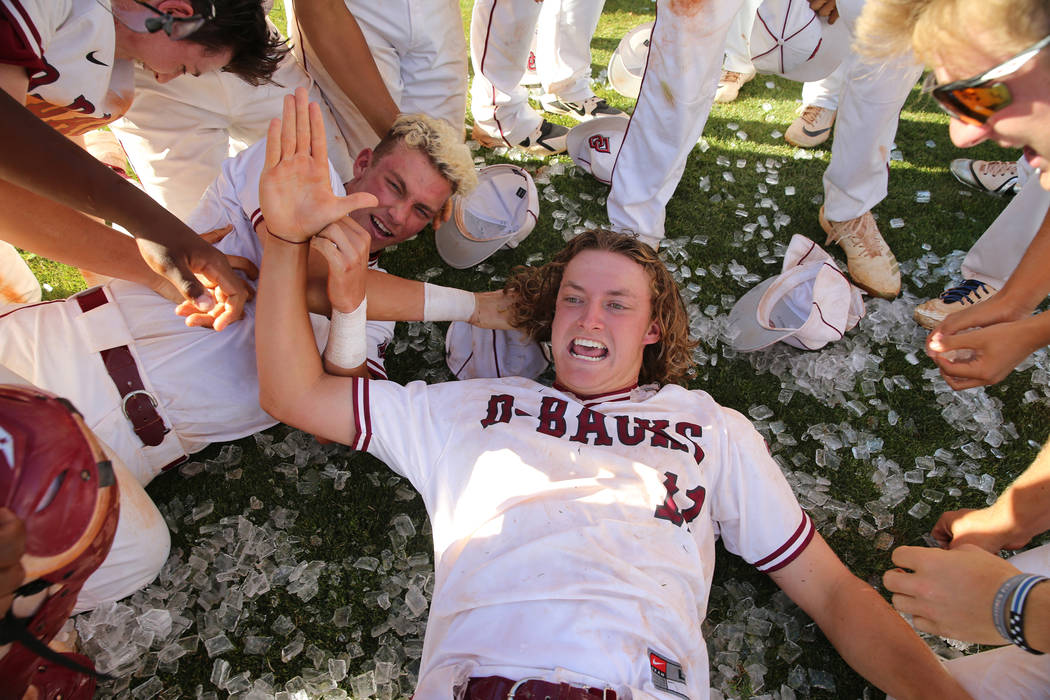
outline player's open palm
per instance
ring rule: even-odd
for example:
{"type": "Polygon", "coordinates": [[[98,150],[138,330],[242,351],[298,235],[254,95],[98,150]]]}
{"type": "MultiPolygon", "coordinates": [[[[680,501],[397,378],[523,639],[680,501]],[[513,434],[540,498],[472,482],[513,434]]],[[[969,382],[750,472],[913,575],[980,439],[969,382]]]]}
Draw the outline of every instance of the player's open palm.
{"type": "Polygon", "coordinates": [[[299,87],[294,96],[285,96],[282,119],[271,122],[268,132],[265,163],[260,183],[260,204],[269,232],[290,242],[306,241],[328,224],[361,207],[374,206],[376,202],[372,195],[362,194],[340,197],[331,190],[323,119],[318,105],[309,103],[305,89],[299,87]]]}

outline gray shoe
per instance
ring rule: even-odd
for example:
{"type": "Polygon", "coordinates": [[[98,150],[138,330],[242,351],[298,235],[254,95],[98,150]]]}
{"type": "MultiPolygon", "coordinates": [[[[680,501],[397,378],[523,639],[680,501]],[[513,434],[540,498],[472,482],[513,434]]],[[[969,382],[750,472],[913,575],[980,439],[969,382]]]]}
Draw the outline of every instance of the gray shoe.
{"type": "Polygon", "coordinates": [[[949,166],[954,177],[960,182],[979,191],[998,196],[1012,196],[1018,191],[1018,170],[1017,163],[1013,161],[991,161],[964,159],[954,159],[949,166]]]}

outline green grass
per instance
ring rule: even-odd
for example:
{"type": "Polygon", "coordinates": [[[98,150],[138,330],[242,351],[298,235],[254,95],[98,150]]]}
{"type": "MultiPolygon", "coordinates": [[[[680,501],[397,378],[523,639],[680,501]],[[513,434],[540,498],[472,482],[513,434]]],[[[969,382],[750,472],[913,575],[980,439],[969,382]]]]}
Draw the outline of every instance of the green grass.
{"type": "MultiPolygon", "coordinates": [[[[818,358],[782,348],[746,356],[730,352],[714,333],[702,338],[703,361],[691,386],[709,391],[720,403],[744,411],[763,404],[776,414],[759,425],[792,478],[827,478],[830,497],[862,506],[880,495],[873,481],[880,455],[911,471],[917,459],[947,448],[961,466],[994,476],[996,493],[1027,465],[1049,432],[1044,386],[1045,352],[997,386],[953,399],[974,409],[999,401],[1005,422],[1015,425],[1019,438],[1006,441],[999,455],[972,459],[960,449],[973,439],[969,420],[943,418],[939,379],[931,378],[932,364],[919,352],[909,361],[924,336],[916,327],[901,322],[888,338],[873,338],[872,316],[903,308],[938,292],[958,271],[938,268],[916,277],[911,274],[921,256],[967,249],[1003,207],[1003,201],[964,192],[946,170],[952,157],[1011,159],[1017,155],[987,144],[962,154],[949,143],[946,118],[915,90],[905,107],[896,141],[905,158],[891,163],[890,194],[874,211],[904,270],[904,298],[894,303],[868,301],[869,318],[826,354],[845,353],[854,343],[878,356],[883,375],[905,377],[913,388],[889,392],[880,380],[865,394],[862,376],[847,377],[841,400],[796,391],[786,406],[778,398],[789,379],[769,372],[771,361],[802,367],[818,358]],[[836,468],[816,466],[817,442],[807,434],[812,426],[843,424],[884,440],[880,454],[854,459],[849,443],[837,451],[842,463],[836,468]],[[851,414],[842,399],[861,399],[868,408],[863,417],[851,414]],[[770,423],[779,420],[792,440],[778,441],[770,423]],[[931,191],[929,204],[915,204],[916,190],[931,191]],[[1041,398],[1032,404],[1022,397],[1033,387],[1041,398]],[[892,218],[904,218],[904,228],[890,229],[892,218]],[[889,423],[890,408],[901,417],[896,426],[889,423]]],[[[218,551],[215,541],[242,516],[261,527],[275,506],[298,510],[294,525],[273,529],[284,548],[256,563],[264,568],[283,562],[325,561],[318,594],[305,602],[282,586],[246,601],[233,639],[235,649],[222,655],[237,673],[245,671],[279,689],[290,680],[311,674],[310,649],[284,664],[279,649],[289,641],[271,628],[280,615],[289,617],[324,659],[343,655],[352,676],[374,668],[380,643],[400,651],[397,666],[411,670],[423,635],[419,632],[370,634],[391,616],[376,599],[394,572],[376,573],[353,567],[360,556],[375,556],[386,562],[403,561],[407,553],[430,554],[423,505],[403,488],[407,485],[373,458],[336,447],[317,448],[292,477],[284,459],[265,454],[250,437],[238,443],[246,450],[241,473],[216,466],[192,479],[170,473],[155,480],[148,491],[174,524],[172,572],[185,567],[191,552],[218,551]],[[266,655],[246,654],[242,641],[251,634],[276,638],[266,655]],[[419,533],[407,540],[392,534],[391,519],[407,512],[419,533]],[[324,473],[326,466],[351,471],[349,485],[339,491],[324,473]],[[333,611],[347,605],[352,607],[352,625],[344,629],[331,624],[333,611]],[[215,510],[198,521],[186,522],[186,514],[208,500],[215,510]]],[[[801,86],[761,76],[744,88],[738,102],[713,109],[705,133],[709,151],[695,150],[667,213],[667,237],[684,241],[687,257],[670,261],[688,267],[700,290],[686,295],[689,306],[723,315],[746,288],[714,271],[734,260],[764,278],[779,272],[780,258],[766,263],[773,248],[797,232],[824,243],[816,216],[831,145],[804,159],[771,132],[784,131],[794,117],[801,86]],[[745,236],[743,226],[773,212],[758,205],[766,195],[792,220],[769,241],[745,236]],[[775,160],[780,182],[764,196],[757,192],[765,177],[754,165],[775,160]],[[719,155],[731,159],[728,168],[715,165],[719,155]],[[721,172],[733,171],[735,183],[724,182],[721,172]],[[710,191],[699,189],[704,175],[710,179],[710,191]],[[793,197],[783,193],[787,184],[797,188],[793,197]],[[749,134],[745,142],[734,136],[737,129],[749,134]],[[748,216],[734,213],[742,203],[748,216]]],[[[784,613],[780,622],[802,629],[801,656],[787,663],[776,654],[784,633],[774,631],[775,646],[759,657],[747,636],[742,650],[711,657],[739,673],[730,684],[741,696],[778,689],[785,682],[814,697],[860,697],[866,686],[797,611],[782,602],[769,580],[724,551],[719,558],[707,627],[748,619],[750,602],[784,613]],[[797,669],[825,669],[834,677],[834,692],[808,687],[813,679],[797,669]],[[763,688],[754,687],[744,669],[757,661],[769,668],[763,688]]],[[[515,250],[499,252],[477,270],[458,271],[442,266],[428,231],[383,259],[393,273],[413,277],[430,268],[440,268],[433,281],[475,290],[497,287],[513,266],[550,255],[564,243],[543,197],[536,231],[515,250]]],[[[892,545],[920,543],[943,510],[984,505],[986,494],[967,486],[959,471],[946,470],[912,491],[893,511],[892,545]],[[922,519],[906,515],[925,489],[947,490],[956,486],[961,495],[945,497],[922,519]]],[[[858,519],[845,519],[840,528],[832,521],[821,525],[834,549],[860,577],[878,586],[880,574],[890,566],[889,551],[874,548],[872,535],[858,531],[858,519]]],[[[652,3],[644,0],[608,0],[593,43],[593,75],[600,73],[624,31],[651,18],[652,3]]],[[[201,647],[157,672],[168,697],[194,697],[197,688],[216,690],[209,680],[214,662],[201,647]]],[[[607,222],[603,204],[608,188],[579,173],[551,176],[551,186],[578,209],[582,221],[607,222]]],[[[447,374],[440,359],[411,350],[388,358],[390,376],[401,381],[447,374]]],[[[62,297],[79,288],[74,271],[33,259],[34,270],[55,289],[48,296],[62,297]]],[[[427,350],[441,349],[442,329],[432,324],[399,324],[399,339],[423,338],[427,350]]],[[[210,605],[194,594],[185,605],[197,631],[207,625],[210,605]]],[[[153,587],[135,601],[141,607],[169,596],[153,587]]],[[[598,90],[611,104],[629,111],[631,103],[608,89],[598,90]]],[[[536,174],[549,165],[537,159],[522,162],[536,174]]],[[[219,454],[217,445],[196,458],[201,462],[219,454]]],[[[268,433],[282,440],[290,430],[279,426],[268,433]]],[[[148,673],[130,679],[132,689],[146,682],[148,673]]],[[[407,696],[412,690],[403,683],[393,695],[407,696]]],[[[482,151],[488,163],[505,160],[482,151]]],[[[213,592],[220,599],[229,592],[222,586],[213,592]]],[[[462,0],[466,27],[470,3],[462,0]]]]}

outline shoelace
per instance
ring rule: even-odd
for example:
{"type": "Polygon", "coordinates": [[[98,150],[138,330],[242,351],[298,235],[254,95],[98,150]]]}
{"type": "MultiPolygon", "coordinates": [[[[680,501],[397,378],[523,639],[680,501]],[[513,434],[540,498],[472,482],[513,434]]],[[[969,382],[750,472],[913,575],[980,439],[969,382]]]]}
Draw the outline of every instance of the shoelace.
{"type": "Polygon", "coordinates": [[[826,245],[834,242],[841,244],[842,239],[847,239],[851,245],[859,249],[863,257],[875,258],[883,255],[883,251],[875,237],[867,234],[863,231],[864,216],[849,222],[842,222],[838,231],[828,235],[826,245]]]}
{"type": "Polygon", "coordinates": [[[995,177],[1007,175],[1012,176],[1016,175],[1015,171],[1017,163],[1000,161],[984,161],[984,165],[979,167],[980,174],[988,176],[995,177]]]}
{"type": "Polygon", "coordinates": [[[738,72],[730,71],[723,71],[721,79],[719,82],[722,84],[735,83],[742,83],[743,74],[738,72]]]}
{"type": "Polygon", "coordinates": [[[809,105],[804,108],[800,118],[812,127],[816,122],[819,117],[822,110],[819,106],[813,105],[809,105]]]}
{"type": "Polygon", "coordinates": [[[984,282],[974,279],[969,279],[963,281],[960,285],[951,288],[942,293],[940,297],[945,304],[956,303],[973,304],[976,303],[969,298],[972,293],[977,299],[981,299],[980,291],[989,292],[984,282]]]}

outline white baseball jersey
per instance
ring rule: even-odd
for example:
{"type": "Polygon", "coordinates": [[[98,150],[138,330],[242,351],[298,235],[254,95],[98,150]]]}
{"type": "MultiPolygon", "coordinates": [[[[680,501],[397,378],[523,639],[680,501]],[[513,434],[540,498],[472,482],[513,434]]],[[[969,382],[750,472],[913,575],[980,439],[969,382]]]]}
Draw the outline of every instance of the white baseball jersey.
{"type": "Polygon", "coordinates": [[[608,685],[635,698],[708,697],[708,652],[701,632],[714,568],[716,539],[762,571],[775,571],[792,561],[810,543],[814,530],[759,435],[741,414],[718,406],[708,394],[676,386],[631,388],[587,400],[522,378],[472,380],[434,385],[354,380],[353,409],[358,436],[352,447],[369,451],[411,481],[421,494],[433,524],[436,576],[416,697],[446,697],[470,676],[543,677],[548,680],[608,685]]]}
{"type": "MultiPolygon", "coordinates": [[[[103,286],[110,302],[84,313],[75,298],[10,308],[0,315],[0,362],[41,387],[68,397],[83,414],[87,425],[109,444],[144,485],[178,456],[195,452],[213,442],[240,439],[277,423],[259,407],[254,331],[255,303],[246,304],[244,319],[217,333],[208,329],[186,327],[183,319],[172,313],[172,303],[145,287],[122,280],[114,280],[103,286]],[[144,446],[123,414],[121,398],[104,367],[99,350],[127,344],[133,355],[145,388],[158,400],[157,411],[171,431],[156,447],[144,446]]],[[[222,174],[208,191],[190,222],[201,232],[233,223],[234,229],[216,246],[223,251],[261,263],[263,249],[251,222],[258,219],[258,183],[263,163],[265,141],[224,164],[222,174]]],[[[368,322],[368,367],[374,375],[385,378],[381,355],[393,332],[393,322],[368,322]]],[[[328,320],[321,316],[310,315],[319,348],[327,341],[328,320]]],[[[344,190],[332,170],[332,185],[340,195],[344,190]]]]}
{"type": "Polygon", "coordinates": [[[97,128],[119,117],[128,109],[133,97],[132,61],[115,58],[115,27],[108,0],[0,0],[0,62],[24,66],[29,76],[27,106],[39,117],[64,134],[75,135],[97,128]]]}
{"type": "Polygon", "coordinates": [[[543,2],[498,2],[494,0],[475,0],[471,22],[471,58],[475,73],[471,89],[471,108],[475,124],[491,136],[504,139],[509,146],[525,140],[540,124],[543,118],[528,105],[528,91],[519,85],[526,71],[531,41],[538,28],[536,51],[536,68],[545,90],[566,101],[580,101],[590,96],[590,44],[605,0],[547,0],[543,2]]]}

